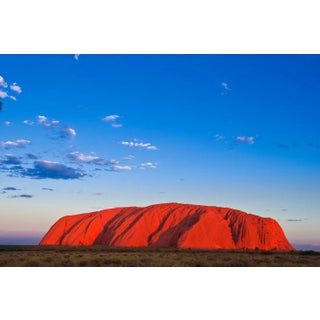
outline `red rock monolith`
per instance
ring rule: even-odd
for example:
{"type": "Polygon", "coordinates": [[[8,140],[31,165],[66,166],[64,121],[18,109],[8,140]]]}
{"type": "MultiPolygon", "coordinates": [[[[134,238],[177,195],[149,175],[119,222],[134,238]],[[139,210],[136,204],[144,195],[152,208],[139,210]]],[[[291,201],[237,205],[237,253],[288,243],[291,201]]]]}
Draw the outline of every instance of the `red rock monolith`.
{"type": "Polygon", "coordinates": [[[194,205],[174,203],[152,205],[147,207],[129,207],[108,209],[100,211],[62,217],[55,223],[41,240],[40,245],[67,245],[82,246],[101,245],[119,247],[162,247],[185,248],[220,249],[256,249],[267,250],[290,251],[294,249],[288,241],[280,225],[273,218],[265,218],[233,209],[210,206],[194,205]]]}

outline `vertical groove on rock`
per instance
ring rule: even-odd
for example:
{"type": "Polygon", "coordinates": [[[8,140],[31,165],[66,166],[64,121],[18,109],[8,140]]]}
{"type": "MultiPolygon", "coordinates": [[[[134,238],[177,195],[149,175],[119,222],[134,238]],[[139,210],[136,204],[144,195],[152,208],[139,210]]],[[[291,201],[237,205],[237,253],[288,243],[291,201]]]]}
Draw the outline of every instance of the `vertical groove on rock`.
{"type": "Polygon", "coordinates": [[[110,246],[110,244],[116,232],[116,228],[120,226],[122,222],[124,222],[126,218],[130,216],[131,215],[131,211],[132,207],[128,208],[124,208],[105,224],[103,229],[101,232],[94,241],[93,244],[96,245],[103,245],[110,246]],[[114,222],[115,224],[117,221],[117,224],[115,228],[113,226],[114,222]],[[128,216],[128,211],[130,211],[130,213],[128,216]]]}
{"type": "MultiPolygon", "coordinates": [[[[135,219],[130,223],[128,227],[118,235],[110,242],[110,245],[113,246],[117,241],[118,240],[127,233],[130,229],[134,227],[137,222],[142,218],[145,213],[144,212],[140,213],[139,210],[134,210],[136,211],[132,212],[130,216],[136,215],[137,213],[137,217],[133,218],[135,219]]],[[[124,221],[123,219],[122,224],[124,221]]]]}
{"type": "Polygon", "coordinates": [[[182,235],[184,234],[191,229],[193,225],[194,225],[200,220],[200,216],[204,213],[204,210],[198,209],[192,214],[185,217],[180,223],[175,226],[170,228],[162,233],[154,245],[156,247],[172,247],[177,248],[178,246],[178,242],[182,235]]]}
{"type": "Polygon", "coordinates": [[[80,219],[68,228],[67,231],[64,232],[61,237],[59,241],[59,244],[62,245],[65,238],[71,233],[72,233],[73,230],[82,222],[87,219],[87,216],[85,216],[81,219],[80,219]]]}
{"type": "Polygon", "coordinates": [[[153,238],[161,231],[169,217],[171,216],[172,212],[173,211],[169,211],[163,218],[159,225],[157,229],[151,233],[148,237],[148,246],[153,246],[153,238]]]}

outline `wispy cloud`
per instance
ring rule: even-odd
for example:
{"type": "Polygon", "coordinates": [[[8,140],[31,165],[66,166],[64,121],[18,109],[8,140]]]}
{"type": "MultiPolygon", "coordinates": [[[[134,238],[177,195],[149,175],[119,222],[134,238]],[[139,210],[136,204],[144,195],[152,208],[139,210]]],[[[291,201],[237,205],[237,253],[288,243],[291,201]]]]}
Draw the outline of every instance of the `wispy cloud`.
{"type": "Polygon", "coordinates": [[[219,134],[217,134],[214,136],[216,141],[220,141],[225,139],[225,137],[219,134]]]}
{"type": "Polygon", "coordinates": [[[13,123],[9,121],[5,121],[4,124],[6,126],[11,126],[12,124],[13,123]]]}
{"type": "Polygon", "coordinates": [[[121,162],[119,160],[111,159],[106,161],[108,162],[106,163],[111,164],[118,164],[121,162]]]}
{"type": "Polygon", "coordinates": [[[236,139],[237,141],[244,142],[250,144],[254,144],[255,140],[255,138],[251,136],[237,136],[236,139]]]}
{"type": "Polygon", "coordinates": [[[114,128],[120,128],[124,125],[121,124],[113,123],[110,125],[114,128]]]}
{"type": "Polygon", "coordinates": [[[118,115],[108,115],[110,116],[105,116],[102,120],[105,122],[109,122],[114,121],[120,118],[120,116],[118,115]]]}
{"type": "Polygon", "coordinates": [[[17,191],[18,189],[14,187],[6,187],[1,190],[8,191],[17,191]]]}
{"type": "Polygon", "coordinates": [[[124,156],[123,160],[131,160],[135,158],[135,156],[133,155],[129,155],[125,157],[124,156]]]}
{"type": "Polygon", "coordinates": [[[0,89],[0,98],[7,98],[8,96],[8,94],[4,91],[0,89]]]}
{"type": "MultiPolygon", "coordinates": [[[[42,115],[39,115],[35,118],[37,118],[38,123],[47,128],[59,126],[60,122],[59,120],[49,120],[46,116],[42,115]]],[[[30,125],[31,122],[33,125],[32,121],[28,120],[25,120],[24,123],[30,125]]]]}
{"type": "Polygon", "coordinates": [[[0,89],[0,98],[4,99],[5,98],[10,98],[12,100],[16,101],[16,97],[10,95],[6,92],[0,89]]]}
{"type": "Polygon", "coordinates": [[[22,122],[25,124],[31,126],[37,124],[47,129],[52,129],[53,134],[52,138],[55,139],[60,139],[71,138],[76,137],[77,133],[75,129],[68,125],[62,125],[60,121],[60,120],[53,119],[49,119],[47,116],[43,115],[38,115],[35,120],[31,120],[27,119],[22,122]]]}
{"type": "Polygon", "coordinates": [[[228,92],[229,91],[231,90],[228,83],[226,82],[221,82],[222,92],[221,90],[221,95],[226,95],[228,92]]]}
{"type": "Polygon", "coordinates": [[[11,154],[5,154],[6,160],[0,159],[0,162],[4,164],[11,165],[18,165],[22,163],[21,158],[13,155],[11,154]]]}
{"type": "MultiPolygon", "coordinates": [[[[38,115],[36,118],[36,123],[43,127],[46,128],[53,129],[54,134],[53,137],[55,139],[60,139],[71,138],[76,137],[77,133],[75,129],[68,125],[62,125],[60,121],[60,120],[53,119],[49,119],[47,116],[43,115],[38,115]]],[[[33,120],[24,120],[23,123],[27,125],[33,126],[35,123],[33,120]]]]}
{"type": "Polygon", "coordinates": [[[23,139],[19,139],[15,141],[11,141],[1,142],[2,147],[5,149],[13,148],[14,147],[18,148],[22,148],[26,146],[27,145],[31,144],[31,142],[32,141],[23,139]]]}
{"type": "Polygon", "coordinates": [[[224,82],[222,82],[221,85],[222,86],[224,90],[231,90],[229,87],[228,83],[224,82]]]}
{"type": "Polygon", "coordinates": [[[149,150],[156,150],[158,149],[155,145],[154,147],[151,143],[135,142],[123,141],[120,143],[125,146],[131,147],[135,147],[149,150]]]}
{"type": "Polygon", "coordinates": [[[60,137],[65,138],[75,137],[76,135],[76,130],[68,126],[66,126],[62,128],[60,132],[60,137]]]}
{"type": "Polygon", "coordinates": [[[74,57],[74,59],[78,61],[79,59],[80,54],[75,54],[74,57]]]}
{"type": "Polygon", "coordinates": [[[47,191],[54,191],[54,189],[45,187],[43,187],[42,190],[47,191]]]}
{"type": "Polygon", "coordinates": [[[83,153],[77,152],[71,152],[69,155],[73,162],[91,163],[94,163],[100,165],[104,164],[104,163],[103,159],[97,156],[91,155],[84,155],[83,153]]]}
{"type": "Polygon", "coordinates": [[[227,137],[220,134],[216,134],[214,137],[215,141],[220,142],[218,143],[223,143],[227,146],[229,150],[232,150],[240,144],[244,144],[253,145],[255,142],[255,137],[253,136],[241,136],[241,135],[234,137],[227,137]]]}
{"type": "Polygon", "coordinates": [[[4,88],[2,89],[0,89],[0,98],[9,98],[13,100],[17,100],[15,99],[17,98],[9,94],[7,90],[8,88],[8,86],[10,90],[16,93],[20,94],[22,91],[21,87],[14,82],[10,87],[8,85],[8,84],[2,76],[0,76],[0,87],[4,88]]]}
{"type": "Polygon", "coordinates": [[[120,119],[120,116],[118,115],[108,115],[110,116],[105,116],[102,120],[102,121],[111,123],[111,126],[114,128],[118,128],[122,127],[122,124],[118,123],[117,122],[118,119],[120,119]]]}
{"type": "Polygon", "coordinates": [[[85,175],[82,171],[69,167],[57,162],[48,161],[44,160],[45,161],[34,161],[34,168],[25,170],[22,175],[27,176],[37,179],[78,179],[85,176],[85,175]]]}
{"type": "Polygon", "coordinates": [[[115,165],[111,167],[110,170],[113,171],[131,171],[132,169],[132,167],[130,166],[125,165],[127,166],[115,165]]]}
{"type": "Polygon", "coordinates": [[[22,92],[22,90],[20,86],[18,85],[16,84],[18,83],[12,83],[14,84],[10,85],[10,89],[13,91],[18,92],[16,93],[21,94],[22,92]]]}
{"type": "Polygon", "coordinates": [[[28,120],[24,120],[23,123],[27,125],[32,126],[34,125],[34,121],[28,120]]]}
{"type": "Polygon", "coordinates": [[[2,76],[0,76],[0,86],[6,88],[8,87],[8,85],[2,76]]]}
{"type": "Polygon", "coordinates": [[[47,117],[42,115],[38,115],[37,118],[39,123],[45,123],[49,120],[48,119],[47,117]]]}
{"type": "Polygon", "coordinates": [[[34,160],[39,158],[34,154],[30,153],[29,153],[26,154],[27,159],[29,159],[34,160]]]}
{"type": "Polygon", "coordinates": [[[15,195],[9,197],[11,198],[32,198],[35,196],[28,194],[19,194],[21,195],[15,195]]]}
{"type": "Polygon", "coordinates": [[[140,168],[143,169],[148,168],[155,169],[157,168],[157,164],[151,162],[148,162],[140,164],[140,168]]]}

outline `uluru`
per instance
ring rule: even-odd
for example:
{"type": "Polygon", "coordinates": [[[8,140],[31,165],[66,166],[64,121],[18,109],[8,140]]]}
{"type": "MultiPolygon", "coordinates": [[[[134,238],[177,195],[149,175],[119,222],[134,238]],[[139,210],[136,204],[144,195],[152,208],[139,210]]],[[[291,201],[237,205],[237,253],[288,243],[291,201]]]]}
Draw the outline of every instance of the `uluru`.
{"type": "Polygon", "coordinates": [[[286,237],[280,225],[273,218],[266,218],[234,209],[211,206],[171,203],[164,203],[141,207],[127,207],[107,209],[94,212],[64,216],[57,221],[53,225],[40,241],[40,245],[85,246],[99,245],[117,247],[159,247],[182,248],[213,249],[252,249],[286,251],[295,250],[286,237]]]}

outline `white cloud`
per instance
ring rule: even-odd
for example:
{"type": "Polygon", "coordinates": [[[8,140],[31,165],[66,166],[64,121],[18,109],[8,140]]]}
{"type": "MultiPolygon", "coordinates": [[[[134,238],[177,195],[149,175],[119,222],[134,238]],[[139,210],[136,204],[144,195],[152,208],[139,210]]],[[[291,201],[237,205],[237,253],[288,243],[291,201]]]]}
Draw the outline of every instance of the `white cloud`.
{"type": "Polygon", "coordinates": [[[122,126],[122,124],[115,122],[121,117],[118,115],[108,115],[110,116],[106,116],[101,120],[105,122],[110,122],[112,127],[115,128],[121,128],[122,126]]]}
{"type": "Polygon", "coordinates": [[[7,93],[7,92],[4,91],[0,89],[0,98],[5,98],[9,97],[7,93]]]}
{"type": "Polygon", "coordinates": [[[10,89],[13,91],[18,92],[16,93],[21,94],[22,92],[22,90],[20,86],[18,85],[16,84],[18,83],[12,83],[14,84],[10,85],[10,89]]]}
{"type": "Polygon", "coordinates": [[[49,119],[45,116],[39,115],[37,116],[38,122],[42,124],[42,123],[46,123],[48,120],[49,119]]]}
{"type": "Polygon", "coordinates": [[[118,124],[114,123],[112,125],[113,128],[121,128],[122,126],[122,124],[118,124]]]}
{"type": "Polygon", "coordinates": [[[75,54],[74,56],[75,60],[79,60],[79,58],[80,54],[75,54]]]}
{"type": "Polygon", "coordinates": [[[132,167],[130,166],[124,166],[116,165],[111,167],[112,171],[128,171],[132,170],[132,167]]]}
{"type": "Polygon", "coordinates": [[[72,128],[68,126],[67,126],[61,129],[61,136],[64,137],[74,137],[76,136],[76,132],[75,129],[72,128]]]}
{"type": "Polygon", "coordinates": [[[135,156],[133,155],[129,155],[123,158],[125,160],[131,160],[135,158],[135,156]]]}
{"type": "MultiPolygon", "coordinates": [[[[78,134],[77,133],[75,129],[67,125],[62,127],[60,121],[58,120],[52,120],[50,119],[46,116],[42,115],[38,115],[36,118],[38,123],[42,126],[46,128],[57,128],[59,129],[58,134],[61,138],[67,138],[74,137],[78,134]]],[[[29,125],[33,125],[33,122],[29,120],[25,120],[24,123],[29,125]]]]}
{"type": "Polygon", "coordinates": [[[230,89],[227,83],[226,82],[222,82],[221,85],[225,90],[230,90],[230,89]]]}
{"type": "Polygon", "coordinates": [[[93,163],[91,162],[98,164],[103,164],[103,160],[99,157],[91,155],[85,155],[79,152],[71,152],[69,155],[72,160],[76,162],[93,163]]]}
{"type": "Polygon", "coordinates": [[[147,168],[156,169],[157,167],[158,166],[154,163],[150,162],[148,162],[140,164],[140,168],[143,169],[147,168]]]}
{"type": "Polygon", "coordinates": [[[219,134],[216,134],[215,136],[215,140],[218,141],[220,141],[225,139],[225,137],[219,134]]]}
{"type": "Polygon", "coordinates": [[[107,122],[115,121],[116,120],[120,118],[120,116],[118,115],[111,115],[107,116],[102,119],[102,121],[107,122]]]}
{"type": "Polygon", "coordinates": [[[8,86],[8,84],[7,84],[2,76],[0,76],[0,86],[1,86],[5,88],[9,87],[8,86]]]}
{"type": "MultiPolygon", "coordinates": [[[[10,98],[12,100],[16,101],[16,97],[9,95],[8,92],[5,91],[0,89],[0,98],[10,98]]],[[[22,91],[20,86],[19,86],[15,83],[13,83],[10,87],[11,90],[16,92],[20,94],[22,91]]],[[[8,88],[8,84],[7,83],[1,75],[0,78],[0,87],[7,88],[8,88]]]]}
{"type": "Polygon", "coordinates": [[[6,121],[3,123],[7,126],[13,125],[12,124],[12,122],[8,121],[6,121]]]}
{"type": "Polygon", "coordinates": [[[120,162],[120,161],[113,159],[106,161],[110,164],[119,164],[120,162]]]}
{"type": "Polygon", "coordinates": [[[238,136],[230,138],[228,137],[223,136],[219,134],[216,134],[215,136],[215,140],[221,142],[229,144],[232,148],[233,149],[236,144],[241,143],[245,143],[250,144],[250,145],[255,143],[255,137],[251,136],[238,136]]]}
{"type": "MultiPolygon", "coordinates": [[[[37,118],[39,124],[40,124],[45,127],[49,128],[54,126],[58,126],[60,123],[60,121],[58,120],[49,120],[46,116],[40,115],[39,115],[35,118],[37,118]]],[[[27,122],[26,124],[28,124],[27,122]]]]}
{"type": "Polygon", "coordinates": [[[31,125],[30,126],[34,125],[34,122],[30,120],[24,120],[23,123],[27,125],[31,125]]]}
{"type": "Polygon", "coordinates": [[[10,147],[22,148],[27,145],[32,143],[30,142],[32,141],[23,139],[19,139],[15,141],[10,141],[2,142],[2,147],[5,149],[12,148],[10,147]]]}
{"type": "Polygon", "coordinates": [[[255,138],[253,137],[247,137],[247,141],[249,144],[253,144],[255,142],[255,138]]]}
{"type": "Polygon", "coordinates": [[[250,137],[244,136],[238,136],[236,139],[236,140],[241,142],[245,142],[249,144],[254,144],[255,140],[254,142],[255,138],[251,136],[250,137]]]}
{"type": "Polygon", "coordinates": [[[152,143],[135,142],[122,141],[121,144],[125,146],[131,147],[135,147],[142,148],[149,150],[157,150],[157,147],[152,145],[150,144],[152,143]]]}

